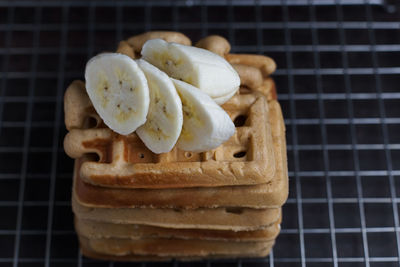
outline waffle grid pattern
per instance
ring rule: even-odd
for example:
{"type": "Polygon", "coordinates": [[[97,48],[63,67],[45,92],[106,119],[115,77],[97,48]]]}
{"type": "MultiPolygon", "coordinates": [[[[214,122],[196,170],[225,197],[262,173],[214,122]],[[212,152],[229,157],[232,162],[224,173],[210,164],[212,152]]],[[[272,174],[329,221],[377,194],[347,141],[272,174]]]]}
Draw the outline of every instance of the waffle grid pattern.
{"type": "Polygon", "coordinates": [[[237,117],[242,116],[243,125],[237,128],[234,136],[216,149],[201,153],[186,152],[175,148],[170,152],[157,155],[150,152],[135,134],[126,137],[116,136],[110,129],[106,127],[91,105],[87,105],[90,100],[86,94],[83,82],[74,81],[68,88],[64,98],[65,104],[65,113],[70,115],[66,116],[66,126],[70,131],[64,139],[64,148],[67,154],[75,158],[94,152],[98,154],[97,159],[89,161],[85,164],[90,167],[86,168],[82,165],[81,173],[85,180],[91,183],[109,186],[141,188],[163,187],[167,188],[205,186],[267,183],[275,177],[275,159],[270,126],[258,128],[268,120],[268,107],[263,95],[256,92],[252,94],[245,92],[234,96],[232,101],[223,106],[238,127],[237,117]],[[174,179],[175,176],[182,177],[188,168],[200,171],[190,179],[174,179]],[[151,172],[157,171],[161,175],[153,175],[155,181],[149,182],[145,177],[150,173],[148,164],[151,164],[151,172]],[[101,178],[105,175],[112,176],[119,176],[120,181],[101,178]],[[89,118],[96,118],[98,123],[88,127],[89,118]],[[137,181],[130,182],[131,177],[138,177],[137,181]],[[220,168],[220,173],[213,172],[215,168],[220,168]],[[122,167],[116,168],[120,163],[127,164],[122,167]],[[194,167],[193,162],[201,165],[194,167]],[[214,179],[209,179],[210,175],[214,175],[214,179]],[[126,155],[126,157],[119,157],[119,155],[126,155]],[[135,171],[140,173],[135,175],[135,171]],[[134,166],[135,170],[130,167],[134,166]],[[237,174],[240,169],[241,173],[237,174]]]}
{"type": "MultiPolygon", "coordinates": [[[[185,32],[193,41],[214,33],[226,36],[233,46],[233,52],[267,54],[277,61],[278,69],[274,75],[284,115],[286,119],[290,184],[290,197],[284,208],[282,231],[269,258],[197,262],[200,266],[400,266],[400,225],[399,221],[400,193],[400,140],[398,135],[400,122],[398,85],[400,81],[400,19],[399,6],[390,2],[361,0],[233,1],[138,1],[134,2],[74,1],[55,2],[51,1],[0,1],[0,213],[0,266],[123,266],[123,263],[103,262],[82,258],[73,228],[70,201],[73,161],[64,154],[61,143],[66,133],[63,123],[62,98],[65,89],[72,80],[81,79],[86,60],[98,52],[115,49],[118,41],[132,35],[153,29],[170,29],[185,32]]],[[[172,261],[164,266],[182,266],[191,264],[172,261]]],[[[152,263],[143,263],[139,266],[152,266],[152,263]]]]}

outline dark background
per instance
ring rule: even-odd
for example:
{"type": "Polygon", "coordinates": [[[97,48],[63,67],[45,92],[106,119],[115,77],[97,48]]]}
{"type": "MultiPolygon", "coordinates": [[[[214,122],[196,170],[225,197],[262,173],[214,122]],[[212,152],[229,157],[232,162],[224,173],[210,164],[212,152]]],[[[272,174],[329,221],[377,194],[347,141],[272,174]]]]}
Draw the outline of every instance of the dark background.
{"type": "MultiPolygon", "coordinates": [[[[64,154],[62,144],[66,131],[63,124],[63,92],[71,81],[77,78],[82,79],[86,61],[98,52],[115,50],[118,41],[147,30],[180,30],[195,41],[209,34],[222,34],[231,42],[233,52],[267,54],[276,60],[278,69],[274,75],[286,122],[290,184],[290,196],[283,210],[282,231],[270,256],[259,260],[253,259],[213,261],[191,263],[171,262],[163,266],[364,266],[383,267],[400,266],[399,206],[400,192],[400,7],[385,5],[377,1],[301,1],[218,1],[138,1],[134,2],[78,1],[0,1],[0,266],[121,266],[125,264],[95,261],[81,257],[73,227],[70,203],[73,161],[64,154]]],[[[157,264],[139,264],[138,266],[153,266],[157,264]]]]}

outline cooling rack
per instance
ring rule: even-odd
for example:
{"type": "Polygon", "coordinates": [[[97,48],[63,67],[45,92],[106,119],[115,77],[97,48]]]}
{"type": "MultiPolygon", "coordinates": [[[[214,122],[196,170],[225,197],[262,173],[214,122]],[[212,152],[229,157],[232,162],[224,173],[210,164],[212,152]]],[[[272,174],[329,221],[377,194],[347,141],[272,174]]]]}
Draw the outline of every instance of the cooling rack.
{"type": "MultiPolygon", "coordinates": [[[[66,133],[63,123],[63,91],[72,80],[82,78],[86,60],[98,52],[114,50],[119,40],[152,29],[165,29],[182,31],[195,41],[208,34],[220,34],[228,38],[234,52],[267,54],[276,60],[278,69],[274,76],[277,83],[279,98],[286,120],[289,164],[290,196],[283,210],[282,231],[270,256],[262,259],[223,260],[189,263],[173,261],[161,265],[168,266],[400,266],[399,204],[400,188],[400,14],[398,2],[357,0],[339,1],[334,0],[228,1],[152,1],[0,1],[0,266],[121,266],[129,264],[95,261],[81,256],[73,227],[72,214],[70,205],[72,162],[63,152],[62,141],[66,133]]],[[[141,266],[154,266],[154,263],[137,263],[141,266]]]]}

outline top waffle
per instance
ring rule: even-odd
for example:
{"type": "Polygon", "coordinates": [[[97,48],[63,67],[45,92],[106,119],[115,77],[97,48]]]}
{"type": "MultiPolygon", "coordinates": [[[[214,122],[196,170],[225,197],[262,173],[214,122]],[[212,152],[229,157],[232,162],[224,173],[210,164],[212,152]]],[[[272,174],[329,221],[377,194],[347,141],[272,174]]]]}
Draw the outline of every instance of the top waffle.
{"type": "Polygon", "coordinates": [[[100,118],[96,113],[86,93],[83,81],[75,81],[67,89],[64,100],[65,116],[65,124],[69,131],[64,141],[64,147],[67,154],[73,158],[78,158],[86,154],[95,153],[99,158],[93,157],[93,161],[86,162],[81,166],[80,175],[87,182],[108,187],[135,188],[171,188],[194,187],[213,187],[218,186],[259,184],[269,182],[275,175],[275,163],[270,126],[268,122],[268,107],[267,98],[276,98],[268,93],[273,85],[272,80],[264,73],[272,66],[266,66],[264,60],[262,64],[256,60],[245,61],[242,55],[230,55],[226,58],[243,64],[235,66],[240,74],[243,87],[238,94],[222,106],[227,112],[237,127],[236,132],[229,140],[214,150],[200,153],[185,152],[175,148],[170,152],[157,155],[148,150],[141,141],[134,133],[127,136],[117,134],[104,125],[100,118]],[[262,74],[262,79],[254,78],[252,81],[251,76],[259,77],[253,73],[258,73],[262,74]],[[254,62],[255,66],[249,66],[250,62],[254,62]]]}

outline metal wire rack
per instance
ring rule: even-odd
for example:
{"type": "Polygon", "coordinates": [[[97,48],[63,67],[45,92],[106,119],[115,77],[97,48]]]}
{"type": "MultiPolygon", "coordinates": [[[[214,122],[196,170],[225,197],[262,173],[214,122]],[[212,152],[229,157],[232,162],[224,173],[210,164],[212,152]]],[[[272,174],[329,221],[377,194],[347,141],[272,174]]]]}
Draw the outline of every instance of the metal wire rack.
{"type": "MultiPolygon", "coordinates": [[[[101,51],[114,50],[119,40],[141,32],[153,29],[168,29],[182,31],[195,41],[208,34],[220,34],[226,36],[233,45],[233,51],[266,54],[277,60],[278,69],[275,75],[280,99],[286,120],[290,179],[290,197],[284,208],[282,231],[270,256],[264,259],[223,260],[191,263],[174,262],[163,265],[185,266],[400,266],[400,226],[399,222],[400,176],[400,19],[399,2],[390,4],[380,1],[299,0],[259,1],[153,1],[127,1],[83,1],[0,1],[0,266],[121,266],[126,264],[95,261],[81,256],[73,228],[70,201],[72,162],[63,152],[62,143],[66,131],[63,125],[63,91],[73,79],[82,78],[85,63],[88,58],[101,51]]],[[[151,266],[155,263],[140,263],[139,266],[151,266]]]]}

